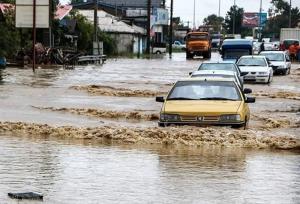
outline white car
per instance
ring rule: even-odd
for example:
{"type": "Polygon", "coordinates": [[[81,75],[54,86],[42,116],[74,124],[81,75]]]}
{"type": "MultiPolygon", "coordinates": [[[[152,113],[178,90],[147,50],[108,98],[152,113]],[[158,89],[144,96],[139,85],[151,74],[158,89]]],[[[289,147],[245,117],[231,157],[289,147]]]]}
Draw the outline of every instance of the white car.
{"type": "Polygon", "coordinates": [[[214,78],[218,78],[216,77],[225,78],[230,78],[234,80],[239,86],[243,91],[243,82],[239,76],[238,76],[236,72],[232,71],[218,70],[201,70],[199,71],[195,71],[191,73],[190,74],[191,78],[196,78],[194,77],[201,78],[207,77],[214,78]]]}
{"type": "Polygon", "coordinates": [[[265,56],[271,63],[273,68],[274,74],[277,73],[285,74],[290,74],[291,66],[291,61],[289,55],[286,51],[264,51],[260,53],[260,55],[265,56]]]}
{"type": "Polygon", "coordinates": [[[260,83],[270,83],[273,79],[273,69],[272,67],[265,56],[256,56],[250,55],[248,56],[243,56],[238,60],[237,64],[239,67],[244,77],[244,81],[250,81],[260,83]]]}
{"type": "Polygon", "coordinates": [[[172,48],[184,50],[186,47],[186,45],[181,43],[180,41],[174,41],[173,45],[172,43],[172,48]]]}

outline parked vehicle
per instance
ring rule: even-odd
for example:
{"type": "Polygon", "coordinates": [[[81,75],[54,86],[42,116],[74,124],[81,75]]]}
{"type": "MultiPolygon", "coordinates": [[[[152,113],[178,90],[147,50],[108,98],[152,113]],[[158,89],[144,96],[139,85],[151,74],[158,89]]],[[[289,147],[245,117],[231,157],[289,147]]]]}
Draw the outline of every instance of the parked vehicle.
{"type": "Polygon", "coordinates": [[[252,55],[253,51],[253,42],[252,40],[240,39],[226,39],[228,40],[224,40],[224,41],[221,48],[221,53],[223,60],[228,60],[235,61],[244,55],[252,55]]]}
{"type": "Polygon", "coordinates": [[[290,74],[291,66],[291,61],[288,53],[284,51],[264,51],[260,53],[260,55],[264,56],[271,62],[274,74],[276,73],[285,74],[283,75],[290,74]]]}
{"type": "Polygon", "coordinates": [[[234,80],[239,86],[242,90],[243,88],[243,81],[237,73],[233,71],[221,70],[201,70],[199,71],[195,71],[190,74],[191,78],[196,78],[194,77],[201,78],[208,78],[206,77],[213,78],[226,78],[234,80]]]}
{"type": "Polygon", "coordinates": [[[186,45],[181,43],[180,41],[174,41],[173,45],[172,43],[172,48],[177,49],[185,50],[186,49],[186,45]]]}
{"type": "Polygon", "coordinates": [[[162,54],[166,53],[167,50],[166,45],[165,43],[154,43],[152,46],[152,53],[155,54],[162,54]]]}
{"type": "Polygon", "coordinates": [[[238,60],[237,64],[239,67],[244,77],[244,81],[249,81],[261,83],[271,83],[271,82],[273,78],[273,69],[271,65],[268,61],[266,57],[258,55],[254,56],[250,56],[243,56],[238,60]]]}
{"type": "Polygon", "coordinates": [[[203,58],[211,58],[211,43],[210,36],[208,32],[189,32],[185,38],[186,42],[186,58],[189,59],[194,57],[195,56],[203,56],[203,58]]]}
{"type": "Polygon", "coordinates": [[[280,47],[283,51],[289,48],[289,46],[295,42],[295,41],[298,42],[300,41],[300,28],[282,28],[280,34],[280,43],[281,41],[280,47]]]}
{"type": "Polygon", "coordinates": [[[255,98],[245,96],[245,94],[251,93],[252,89],[246,89],[242,92],[236,82],[231,79],[225,79],[207,78],[203,79],[193,78],[177,81],[166,98],[162,97],[157,97],[155,101],[164,103],[160,113],[159,126],[178,125],[227,125],[235,127],[242,127],[246,128],[250,117],[250,111],[247,103],[255,103],[255,98]]]}

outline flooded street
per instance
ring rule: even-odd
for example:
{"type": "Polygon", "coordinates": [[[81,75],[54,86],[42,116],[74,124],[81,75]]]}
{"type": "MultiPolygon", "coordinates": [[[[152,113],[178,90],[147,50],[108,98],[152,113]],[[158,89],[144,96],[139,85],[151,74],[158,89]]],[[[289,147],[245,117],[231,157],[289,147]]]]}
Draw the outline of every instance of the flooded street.
{"type": "Polygon", "coordinates": [[[4,203],[9,202],[6,192],[17,191],[34,191],[44,193],[44,203],[192,203],[213,203],[218,200],[222,200],[222,203],[298,203],[300,198],[300,154],[288,152],[252,151],[238,148],[232,149],[226,148],[176,149],[167,147],[149,146],[94,144],[87,141],[50,140],[46,138],[18,137],[11,135],[1,135],[0,143],[1,149],[0,176],[0,200],[4,203]]]}
{"type": "MultiPolygon", "coordinates": [[[[173,58],[164,57],[150,60],[144,59],[110,59],[102,66],[92,66],[78,67],[74,70],[54,69],[38,69],[35,74],[29,69],[7,68],[1,72],[0,87],[0,174],[0,200],[7,204],[13,202],[7,196],[8,192],[20,192],[33,191],[44,193],[44,203],[206,203],[213,203],[218,200],[224,203],[300,203],[300,64],[293,64],[291,75],[283,76],[275,76],[271,85],[257,84],[244,84],[252,90],[257,102],[250,105],[251,117],[249,130],[238,130],[227,127],[178,127],[158,128],[157,124],[159,112],[162,104],[155,102],[155,96],[165,95],[176,80],[188,77],[188,73],[197,69],[201,62],[201,59],[185,60],[185,53],[175,53],[173,58]]],[[[220,56],[213,52],[213,60],[219,60],[220,56]]]]}

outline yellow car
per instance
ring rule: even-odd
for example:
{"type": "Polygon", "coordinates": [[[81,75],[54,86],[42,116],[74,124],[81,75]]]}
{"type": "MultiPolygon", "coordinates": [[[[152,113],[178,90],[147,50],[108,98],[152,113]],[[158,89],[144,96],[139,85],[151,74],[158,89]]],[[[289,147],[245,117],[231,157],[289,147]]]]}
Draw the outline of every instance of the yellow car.
{"type": "Polygon", "coordinates": [[[250,97],[246,97],[245,94],[251,93],[252,89],[247,89],[241,90],[234,80],[223,78],[207,78],[203,79],[193,78],[187,79],[176,82],[166,98],[162,97],[156,97],[156,101],[164,103],[162,107],[160,115],[159,126],[164,127],[170,125],[229,125],[235,127],[242,127],[246,128],[250,117],[250,111],[247,103],[254,103],[256,98],[250,97]]]}

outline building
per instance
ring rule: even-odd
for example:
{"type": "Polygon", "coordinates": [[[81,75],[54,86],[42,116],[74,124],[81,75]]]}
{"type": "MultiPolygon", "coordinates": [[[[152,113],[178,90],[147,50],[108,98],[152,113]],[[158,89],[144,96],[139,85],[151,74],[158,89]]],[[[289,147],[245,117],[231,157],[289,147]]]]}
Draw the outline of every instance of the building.
{"type": "MultiPolygon", "coordinates": [[[[133,25],[129,25],[125,23],[118,18],[102,10],[98,10],[98,25],[102,31],[107,33],[115,40],[117,47],[117,53],[121,54],[122,53],[143,53],[145,49],[146,43],[146,29],[133,25]]],[[[94,19],[94,10],[79,10],[79,13],[86,17],[91,23],[94,19]]]]}
{"type": "MultiPolygon", "coordinates": [[[[98,8],[108,13],[117,17],[121,20],[129,24],[133,24],[141,27],[146,29],[147,21],[147,0],[98,0],[98,8]]],[[[168,30],[169,14],[167,9],[165,7],[165,0],[152,0],[151,9],[151,33],[152,41],[157,43],[167,42],[168,30]]],[[[80,10],[90,10],[94,8],[94,0],[88,0],[85,2],[73,4],[73,7],[80,10]]]]}

